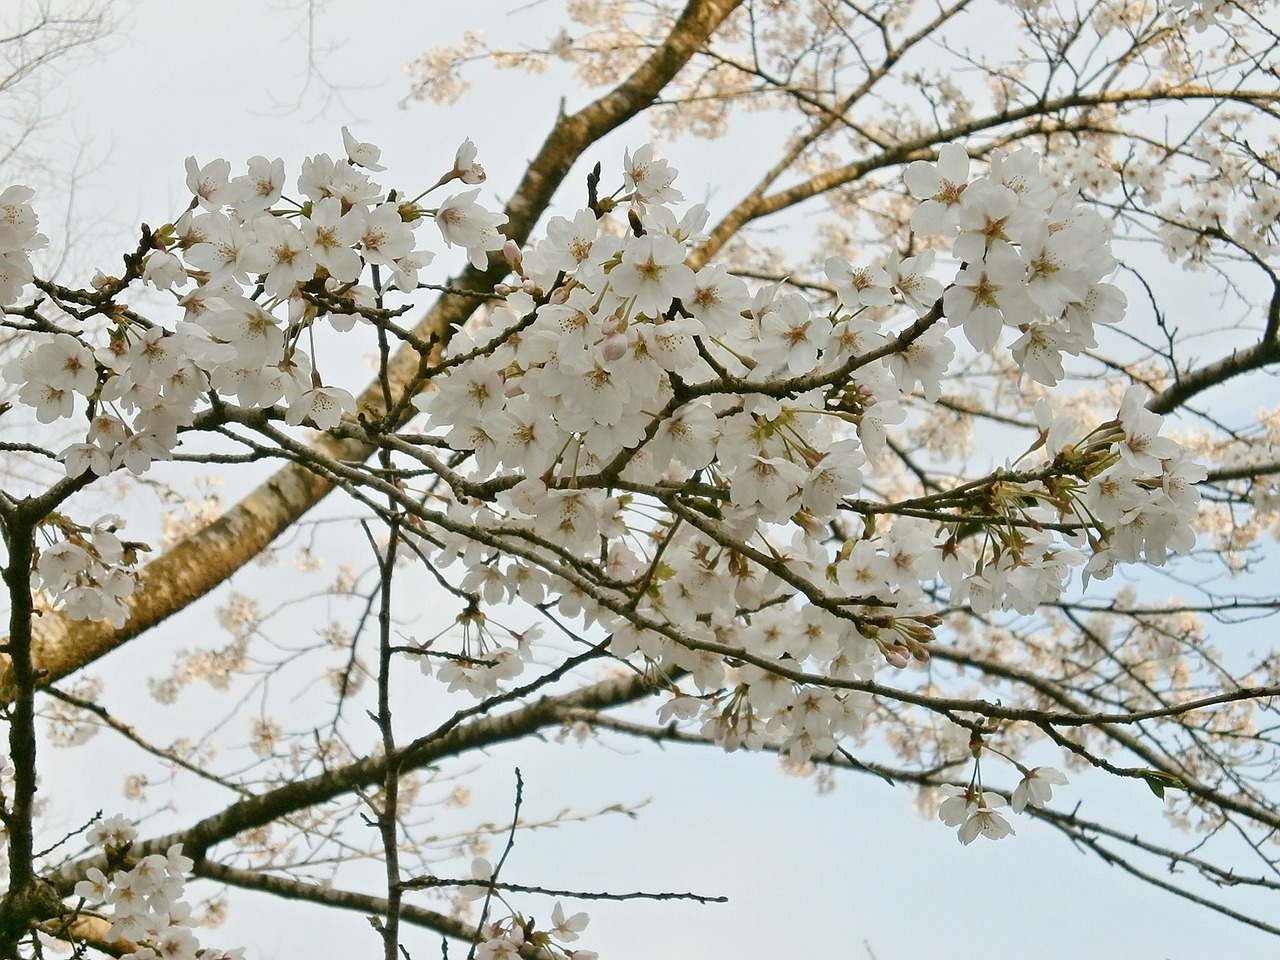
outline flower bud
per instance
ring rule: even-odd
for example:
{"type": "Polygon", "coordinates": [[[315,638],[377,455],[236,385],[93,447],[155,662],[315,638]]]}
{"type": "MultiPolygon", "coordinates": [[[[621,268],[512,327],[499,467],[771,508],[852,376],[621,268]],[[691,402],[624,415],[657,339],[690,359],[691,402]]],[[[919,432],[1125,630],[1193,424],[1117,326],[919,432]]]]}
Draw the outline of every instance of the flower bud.
{"type": "Polygon", "coordinates": [[[896,644],[886,646],[882,650],[886,660],[890,665],[901,669],[906,667],[911,661],[908,649],[904,646],[896,644]]]}
{"type": "Polygon", "coordinates": [[[602,343],[602,353],[606,362],[613,362],[619,360],[626,354],[628,347],[628,342],[624,333],[616,332],[605,337],[602,343]]]}
{"type": "Polygon", "coordinates": [[[502,254],[512,268],[522,277],[524,277],[522,252],[518,243],[512,239],[507,239],[502,248],[502,254]]]}

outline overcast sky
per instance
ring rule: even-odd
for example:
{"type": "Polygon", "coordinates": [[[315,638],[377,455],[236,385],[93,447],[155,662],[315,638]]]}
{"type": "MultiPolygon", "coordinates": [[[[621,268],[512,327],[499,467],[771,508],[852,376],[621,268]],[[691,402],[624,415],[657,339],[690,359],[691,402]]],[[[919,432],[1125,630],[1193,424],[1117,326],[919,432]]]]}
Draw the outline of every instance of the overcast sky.
{"type": "MultiPolygon", "coordinates": [[[[730,905],[586,905],[594,919],[580,943],[607,960],[771,960],[783,956],[912,960],[931,957],[1062,960],[1096,956],[1195,958],[1273,954],[1274,940],[1158,892],[1080,853],[1025,818],[1016,818],[1017,837],[962,848],[949,828],[914,814],[908,789],[848,774],[831,796],[817,797],[813,782],[781,776],[770,758],[654,748],[611,739],[596,747],[527,744],[498,751],[474,783],[479,813],[500,818],[509,807],[513,766],[522,766],[529,814],[652,800],[636,820],[614,818],[521,838],[505,877],[517,882],[607,890],[685,890],[732,897],[730,905]]],[[[314,57],[325,81],[307,73],[306,21],[301,7],[281,2],[144,0],[119,6],[120,27],[105,42],[64,70],[49,102],[60,109],[37,141],[56,166],[79,156],[72,220],[80,243],[70,263],[85,270],[134,240],[138,220],[163,224],[186,206],[183,158],[228,158],[238,170],[249,155],[283,156],[292,176],[306,154],[341,151],[341,125],[382,147],[386,184],[426,185],[447,168],[461,139],[472,136],[490,173],[487,188],[494,207],[506,198],[567,95],[571,109],[588,95],[567,86],[564,71],[537,78],[475,70],[476,88],[455,108],[400,103],[409,87],[401,66],[430,45],[454,42],[467,27],[540,42],[555,33],[562,4],[329,2],[317,14],[314,57]]],[[[381,947],[365,920],[249,897],[236,899],[226,926],[201,938],[224,947],[247,946],[249,958],[373,956],[381,947]]],[[[1139,783],[1108,784],[1091,777],[1062,790],[1065,804],[1086,797],[1083,812],[1103,819],[1118,809],[1159,831],[1161,806],[1139,783]]],[[[666,147],[687,197],[733,197],[734,184],[709,180],[734,165],[724,147],[699,141],[666,147]]],[[[166,655],[175,630],[212,632],[207,607],[149,633],[129,653],[139,662],[166,655]]],[[[641,124],[614,135],[591,154],[617,170],[623,148],[647,139],[641,124]]],[[[48,776],[68,790],[86,782],[83,760],[68,750],[48,776]]],[[[137,816],[110,784],[89,802],[137,816]]],[[[452,271],[463,261],[440,250],[441,271],[452,271]]],[[[59,225],[45,221],[44,232],[60,243],[59,225]]],[[[551,905],[524,901],[544,918],[551,905]]]]}

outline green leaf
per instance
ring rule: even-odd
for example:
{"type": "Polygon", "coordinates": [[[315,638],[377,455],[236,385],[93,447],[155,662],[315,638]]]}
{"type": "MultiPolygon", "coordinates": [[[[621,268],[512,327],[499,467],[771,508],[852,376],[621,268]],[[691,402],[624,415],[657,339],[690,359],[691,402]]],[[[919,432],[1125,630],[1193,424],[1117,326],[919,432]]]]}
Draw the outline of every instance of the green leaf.
{"type": "Polygon", "coordinates": [[[1166,788],[1185,789],[1185,785],[1180,778],[1162,771],[1151,769],[1145,769],[1136,771],[1144,780],[1153,794],[1162,799],[1166,788]]]}

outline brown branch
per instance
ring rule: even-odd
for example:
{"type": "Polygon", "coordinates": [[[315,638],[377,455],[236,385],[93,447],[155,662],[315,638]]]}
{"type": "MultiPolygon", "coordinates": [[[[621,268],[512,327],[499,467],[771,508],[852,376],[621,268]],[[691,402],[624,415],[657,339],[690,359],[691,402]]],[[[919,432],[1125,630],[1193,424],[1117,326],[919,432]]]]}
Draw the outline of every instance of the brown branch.
{"type": "MultiPolygon", "coordinates": [[[[546,697],[506,714],[490,716],[451,726],[441,733],[428,734],[399,749],[390,761],[405,773],[469,751],[526,737],[544,728],[561,724],[566,711],[577,709],[602,709],[635,701],[652,693],[651,681],[642,676],[631,676],[605,681],[559,697],[546,697]]],[[[249,829],[264,826],[292,812],[322,804],[363,787],[381,783],[388,765],[385,756],[370,756],[342,768],[279,786],[255,797],[240,800],[184,830],[135,845],[138,855],[166,851],[172,844],[182,844],[185,854],[199,861],[211,847],[249,829]]],[[[100,857],[64,865],[49,879],[66,896],[89,867],[103,865],[100,857]]]]}
{"type": "MultiPolygon", "coordinates": [[[[218,586],[265,549],[278,536],[333,489],[333,485],[299,465],[287,465],[212,524],[180,542],[144,568],[139,589],[128,602],[129,617],[123,628],[115,629],[107,622],[74,622],[58,612],[43,616],[35,627],[32,656],[48,683],[92,662],[166,619],[218,586]]],[[[611,91],[573,115],[560,115],[506,207],[508,236],[523,244],[578,158],[592,144],[648,107],[742,0],[690,0],[664,42],[634,72],[611,91]]],[[[441,297],[414,329],[414,336],[442,347],[479,305],[479,299],[447,294],[441,297]]],[[[409,347],[402,347],[392,358],[385,375],[393,390],[402,391],[428,359],[409,347]]],[[[484,271],[469,267],[447,284],[451,288],[481,290],[491,288],[509,269],[499,257],[484,271]]],[[[334,459],[361,462],[373,453],[373,446],[355,440],[336,441],[323,435],[315,443],[317,451],[334,459]]],[[[371,383],[357,401],[367,417],[376,421],[383,411],[381,378],[371,383]]]]}
{"type": "Polygon", "coordinates": [[[1273,277],[1275,284],[1268,309],[1266,332],[1257,343],[1178,377],[1176,381],[1163,391],[1151,398],[1147,405],[1148,409],[1162,415],[1172,412],[1192,397],[1212,387],[1217,386],[1241,374],[1253,371],[1280,362],[1280,282],[1273,277]]]}
{"type": "MultiPolygon", "coordinates": [[[[765,192],[778,176],[773,169],[762,179],[755,189],[715,226],[693,258],[696,263],[706,262],[748,223],[784,210],[829,191],[856,181],[876,171],[935,156],[935,146],[1020,121],[1032,120],[1065,110],[1119,104],[1173,102],[1198,99],[1223,99],[1253,104],[1270,102],[1275,94],[1264,91],[1222,91],[1209,86],[1189,85],[1091,93],[1078,92],[1005,110],[900,141],[893,146],[867,158],[816,174],[793,186],[766,196],[765,192]]],[[[1044,132],[1039,128],[1026,133],[1044,132]]]]}
{"type": "MultiPolygon", "coordinates": [[[[388,915],[391,905],[386,899],[324,885],[233,867],[202,858],[195,861],[193,872],[195,876],[243,889],[269,893],[284,899],[302,901],[384,917],[388,915]]],[[[477,935],[476,929],[455,918],[418,906],[402,904],[397,906],[398,916],[404,922],[466,942],[473,942],[477,935]]]]}

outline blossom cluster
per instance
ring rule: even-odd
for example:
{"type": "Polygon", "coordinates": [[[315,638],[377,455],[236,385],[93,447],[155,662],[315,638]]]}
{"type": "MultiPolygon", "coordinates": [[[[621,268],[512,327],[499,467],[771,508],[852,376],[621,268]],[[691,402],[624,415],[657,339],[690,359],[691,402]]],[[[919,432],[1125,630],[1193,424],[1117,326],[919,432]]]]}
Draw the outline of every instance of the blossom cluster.
{"type": "Polygon", "coordinates": [[[942,146],[937,164],[919,160],[907,166],[906,182],[913,195],[923,201],[911,218],[912,228],[922,233],[941,233],[952,237],[952,252],[963,266],[944,295],[944,310],[950,322],[961,327],[972,346],[984,352],[994,347],[1007,327],[1022,333],[1009,349],[1022,370],[1034,380],[1052,387],[1064,377],[1063,354],[1075,355],[1097,344],[1093,325],[1121,320],[1127,302],[1118,288],[1104,280],[1118,264],[1108,249],[1105,220],[1095,211],[1080,204],[1074,191],[1060,192],[1040,169],[1040,158],[1027,148],[1008,156],[993,151],[988,175],[970,180],[970,160],[960,144],[942,146]]]}
{"type": "MultiPolygon", "coordinates": [[[[946,825],[958,828],[957,835],[960,842],[967,845],[979,836],[995,840],[1013,834],[1013,828],[1000,810],[1006,806],[1006,799],[998,793],[984,790],[976,781],[966,786],[944,785],[939,789],[945,799],[939,804],[938,817],[946,825]]],[[[1021,768],[1022,778],[1007,803],[1015,813],[1022,813],[1027,806],[1042,807],[1052,798],[1052,786],[1068,784],[1067,778],[1054,767],[1041,766],[1030,769],[1021,768]]]]}
{"type": "MultiPolygon", "coordinates": [[[[677,170],[647,146],[625,153],[621,186],[571,217],[552,217],[542,238],[522,248],[497,232],[503,220],[465,191],[430,210],[371,183],[381,153],[344,132],[348,157],[308,159],[297,182],[305,203],[283,201],[284,164],[257,157],[234,179],[228,162],[187,163],[193,202],[181,218],[151,235],[122,278],[99,277],[87,301],[109,320],[105,345],[81,329],[38,332],[4,374],[41,421],[68,418],[82,400],[90,415],[86,437],[62,451],[69,476],[143,470],[167,455],[213,394],[219,410],[265,410],[288,423],[330,428],[355,409],[351,393],[321,381],[303,335],[322,318],[341,335],[386,319],[381,297],[393,288],[410,293],[429,254],[418,249],[414,229],[432,216],[446,243],[465,247],[473,264],[500,250],[513,271],[479,325],[455,332],[414,403],[422,416],[398,451],[450,488],[405,506],[431,535],[412,546],[439,567],[462,561],[461,589],[475,599],[462,616],[459,652],[422,650],[420,660],[452,688],[487,696],[521,673],[540,647],[537,631],[496,627],[485,610],[514,599],[538,605],[555,596],[559,613],[605,632],[612,653],[664,674],[688,673],[697,693],[670,700],[663,716],[694,723],[727,747],[773,745],[798,760],[828,753],[867,725],[872,698],[849,686],[874,679],[878,665],[925,661],[946,607],[1027,612],[1059,597],[1073,568],[1104,578],[1117,562],[1159,562],[1190,549],[1200,470],[1131,389],[1114,419],[1090,430],[1039,405],[1040,436],[1029,451],[982,481],[896,505],[868,493],[892,424],[903,423],[916,396],[932,403],[963,350],[1006,353],[1026,376],[1052,387],[1064,377],[1063,358],[1096,345],[1095,327],[1122,319],[1125,298],[1105,278],[1115,266],[1102,221],[1070,186],[1055,185],[1034,152],[993,153],[981,169],[958,144],[906,167],[906,187],[920,201],[911,225],[950,244],[950,263],[931,252],[858,264],[833,256],[823,266],[835,293],[820,303],[781,282],[751,287],[723,265],[691,263],[710,215],[697,203],[678,213],[677,170]],[[116,299],[134,282],[170,290],[183,314],[170,328],[144,320],[116,299]]],[[[37,575],[73,616],[119,618],[126,577],[114,573],[124,553],[98,524],[43,552],[37,575]]],[[[484,180],[468,142],[436,185],[484,180]]],[[[32,245],[33,215],[17,212],[32,245]]]]}
{"type": "MultiPolygon", "coordinates": [[[[630,204],[625,232],[595,208],[549,222],[546,238],[508,256],[520,279],[481,328],[454,336],[449,370],[415,401],[450,449],[470,452],[468,473],[447,513],[441,563],[464,559],[464,587],[489,604],[559,595],[560,610],[601,625],[616,655],[691,673],[702,696],[676,698],[662,716],[695,721],[725,746],[775,744],[798,759],[831,752],[841,738],[864,729],[871,699],[808,678],[871,680],[877,664],[925,660],[944,608],[925,588],[941,578],[954,605],[1025,612],[1059,597],[1073,568],[1105,578],[1115,562],[1157,562],[1191,547],[1198,472],[1134,389],[1114,420],[1090,432],[1041,404],[1042,433],[1024,468],[1001,470],[969,498],[940,496],[904,512],[857,499],[891,424],[902,422],[912,393],[937,400],[962,334],[974,350],[1007,350],[1028,376],[1052,386],[1063,377],[1062,357],[1096,345],[1095,324],[1121,320],[1125,298],[1103,278],[1115,267],[1101,218],[1047,178],[1035,153],[995,154],[981,176],[958,145],[907,168],[907,187],[922,199],[912,226],[950,238],[955,263],[950,279],[932,253],[860,266],[834,256],[824,263],[837,302],[822,306],[778,283],[750,289],[723,267],[686,264],[708,217],[698,204],[677,216],[673,169],[646,149],[628,155],[618,201],[630,204]],[[601,576],[586,584],[582,563],[597,563],[601,576]],[[465,496],[487,484],[494,494],[465,496]]],[[[485,696],[518,672],[528,650],[496,642],[450,663],[452,684],[485,696]]]]}
{"type": "Polygon", "coordinates": [[[1101,138],[1055,141],[1049,163],[1055,182],[1077,185],[1091,197],[1125,210],[1157,238],[1169,260],[1189,270],[1204,270],[1210,267],[1215,239],[1222,236],[1259,261],[1272,261],[1280,250],[1280,185],[1275,172],[1250,149],[1239,117],[1230,113],[1212,117],[1171,156],[1165,149],[1152,145],[1117,164],[1109,145],[1101,138]],[[1188,188],[1166,195],[1173,188],[1188,188]]]}
{"type": "Polygon", "coordinates": [[[62,514],[49,517],[41,528],[51,539],[50,544],[39,549],[33,577],[33,586],[44,590],[53,603],[74,619],[89,620],[107,619],[117,628],[124,625],[127,615],[125,601],[135,592],[138,582],[135,567],[142,545],[121,540],[116,534],[125,522],[116,515],[105,515],[86,526],[78,524],[62,514]]]}
{"type": "Polygon", "coordinates": [[[516,915],[506,921],[485,926],[474,953],[476,960],[515,960],[532,955],[549,960],[597,960],[598,955],[595,951],[568,948],[552,941],[553,937],[562,940],[577,939],[577,930],[585,925],[585,914],[577,914],[565,919],[561,906],[557,903],[553,910],[553,927],[550,933],[527,928],[516,915]]]}
{"type": "Polygon", "coordinates": [[[38,232],[38,218],[29,202],[35,192],[26,186],[14,185],[0,192],[0,305],[16,303],[24,288],[35,278],[29,254],[47,245],[47,238],[38,232]]]}
{"type": "Polygon", "coordinates": [[[1048,469],[1031,480],[999,480],[985,508],[1008,519],[1010,526],[989,526],[987,540],[978,548],[971,539],[952,538],[942,547],[946,556],[941,570],[953,603],[966,603],[976,613],[985,614],[994,609],[1013,609],[1026,615],[1060,595],[1071,567],[1083,566],[1083,579],[1109,579],[1117,563],[1164,564],[1169,554],[1187,554],[1195,542],[1192,524],[1201,498],[1196,485],[1207,473],[1176,441],[1160,435],[1164,418],[1146,409],[1147,390],[1136,385],[1126,391],[1116,418],[1077,440],[1068,440],[1083,432],[1073,418],[1053,416],[1049,402],[1042,399],[1035,408],[1048,469]],[[1077,525],[1071,533],[1056,536],[1046,525],[1067,521],[1077,525]]]}
{"type": "MultiPolygon", "coordinates": [[[[59,453],[68,476],[105,475],[122,468],[141,475],[156,461],[168,459],[212,393],[244,409],[279,408],[286,423],[328,429],[356,408],[354,397],[344,389],[324,384],[303,344],[308,325],[322,316],[337,330],[351,330],[361,307],[373,307],[385,290],[412,291],[432,254],[416,248],[415,228],[432,216],[446,244],[463,246],[476,263],[505,242],[495,228],[506,220],[475,203],[475,189],[447,198],[434,209],[399,200],[373,183],[366,171],[380,171],[379,150],[343,131],[348,157],[337,162],[324,153],[305,161],[297,185],[305,202],[283,204],[284,162],[251,157],[246,174],[233,178],[229,161],[187,162],[187,183],[194,196],[188,209],[174,222],[147,236],[147,249],[127,263],[124,277],[97,275],[87,298],[108,322],[104,338],[86,324],[61,328],[62,317],[24,332],[25,350],[4,366],[2,375],[42,424],[85,416],[87,429],[59,453]],[[170,292],[183,312],[171,329],[144,319],[119,301],[134,283],[170,292]],[[366,273],[386,271],[380,290],[360,283],[366,273]]],[[[113,536],[121,521],[109,517],[83,528],[58,518],[62,538],[41,551],[35,580],[72,618],[124,623],[126,598],[133,592],[135,552],[113,536]]],[[[14,306],[33,277],[29,254],[45,246],[27,187],[12,187],[0,194],[0,307],[14,306]]],[[[436,187],[456,180],[472,186],[486,177],[467,140],[436,187]]]]}
{"type": "MultiPolygon", "coordinates": [[[[562,903],[556,902],[552,909],[549,927],[541,928],[535,920],[513,913],[504,920],[484,924],[480,931],[474,954],[477,960],[518,960],[522,957],[535,956],[544,960],[598,960],[595,951],[566,947],[577,940],[590,921],[585,911],[566,915],[562,903]]],[[[473,882],[459,888],[459,898],[464,901],[488,900],[495,895],[496,869],[485,857],[475,857],[470,872],[473,882]]]]}
{"type": "Polygon", "coordinates": [[[75,888],[75,895],[81,899],[80,911],[110,908],[110,929],[105,939],[112,942],[125,941],[135,946],[122,956],[122,960],[241,960],[244,951],[239,949],[226,953],[201,947],[191,927],[191,908],[182,898],[186,878],[193,866],[191,859],[182,855],[181,845],[171,846],[165,855],[152,854],[139,858],[128,857],[137,832],[124,817],[117,815],[101,820],[89,829],[88,840],[103,850],[110,864],[127,864],[107,873],[96,867],[90,868],[75,888]]]}
{"type": "Polygon", "coordinates": [[[1169,16],[1175,23],[1181,21],[1192,27],[1198,33],[1202,33],[1210,26],[1222,20],[1229,19],[1234,12],[1234,5],[1226,0],[1169,0],[1169,16]]]}
{"type": "MultiPolygon", "coordinates": [[[[356,406],[347,390],[324,384],[304,344],[308,326],[320,316],[343,332],[356,324],[359,307],[373,308],[387,290],[412,291],[432,253],[418,249],[414,229],[433,217],[446,244],[463,246],[476,263],[505,242],[496,229],[506,218],[475,203],[476,189],[450,197],[431,210],[373,184],[367,171],[381,171],[378,148],[357,141],[344,129],[347,157],[336,161],[324,153],[304,161],[297,185],[304,202],[284,203],[284,161],[251,157],[246,174],[233,178],[229,161],[187,162],[187,184],[194,197],[181,217],[147,237],[149,248],[127,265],[125,276],[95,276],[96,306],[109,320],[105,343],[95,347],[84,330],[29,333],[26,352],[5,367],[4,376],[42,423],[69,418],[84,404],[90,411],[88,431],[60,453],[69,477],[91,471],[100,477],[122,467],[140,475],[156,460],[167,459],[211,391],[245,409],[281,408],[287,423],[329,429],[356,406]],[[134,282],[170,292],[184,313],[171,329],[144,320],[117,301],[134,282]],[[368,272],[381,279],[378,289],[361,283],[368,272]]],[[[12,188],[0,197],[8,200],[6,228],[0,232],[1,254],[27,265],[26,253],[42,244],[26,188],[12,188]]],[[[468,140],[436,187],[457,180],[470,185],[485,179],[468,140]]],[[[30,274],[29,266],[10,270],[16,282],[0,285],[0,306],[15,303],[30,274]]]]}

